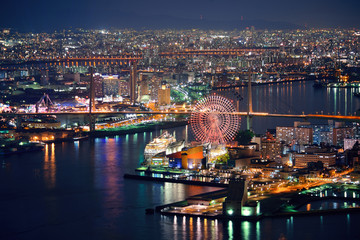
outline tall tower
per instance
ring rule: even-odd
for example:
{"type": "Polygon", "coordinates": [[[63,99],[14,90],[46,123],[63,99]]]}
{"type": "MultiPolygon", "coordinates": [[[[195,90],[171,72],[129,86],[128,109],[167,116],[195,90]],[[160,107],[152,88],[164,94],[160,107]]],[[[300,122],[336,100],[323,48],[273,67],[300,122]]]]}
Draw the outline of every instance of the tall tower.
{"type": "Polygon", "coordinates": [[[90,99],[89,110],[91,115],[91,112],[95,111],[95,92],[94,75],[94,70],[91,66],[90,69],[90,99]]]}
{"type": "Polygon", "coordinates": [[[252,111],[253,113],[252,106],[252,91],[251,87],[252,81],[252,74],[250,70],[249,69],[248,78],[248,107],[247,124],[247,130],[252,130],[252,111]]]}
{"type": "Polygon", "coordinates": [[[95,94],[94,77],[94,72],[92,67],[90,67],[90,95],[89,112],[89,124],[90,132],[94,132],[95,130],[95,119],[92,113],[94,110],[95,112],[95,94]]]}
{"type": "Polygon", "coordinates": [[[130,64],[130,100],[131,104],[134,104],[136,99],[136,92],[137,74],[137,65],[136,61],[131,61],[130,64]]]}

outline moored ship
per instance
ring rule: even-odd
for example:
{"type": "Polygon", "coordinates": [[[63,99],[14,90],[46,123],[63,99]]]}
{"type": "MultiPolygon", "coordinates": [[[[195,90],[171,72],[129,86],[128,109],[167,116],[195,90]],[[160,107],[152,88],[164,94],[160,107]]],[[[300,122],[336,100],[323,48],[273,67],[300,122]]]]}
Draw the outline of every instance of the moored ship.
{"type": "Polygon", "coordinates": [[[0,140],[0,155],[5,155],[17,153],[22,153],[27,152],[38,151],[43,150],[45,144],[41,142],[35,142],[24,140],[10,140],[6,141],[4,140],[0,140]]]}
{"type": "Polygon", "coordinates": [[[144,152],[144,162],[146,162],[158,153],[165,152],[168,146],[176,141],[175,137],[170,134],[166,131],[164,131],[159,137],[155,138],[149,143],[146,146],[144,152]]]}

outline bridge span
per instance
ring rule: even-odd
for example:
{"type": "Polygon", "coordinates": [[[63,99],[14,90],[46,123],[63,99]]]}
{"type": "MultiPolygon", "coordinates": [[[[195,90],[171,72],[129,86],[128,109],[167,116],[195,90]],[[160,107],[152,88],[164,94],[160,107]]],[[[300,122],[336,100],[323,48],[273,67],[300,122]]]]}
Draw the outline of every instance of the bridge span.
{"type": "MultiPolygon", "coordinates": [[[[109,116],[129,114],[148,114],[152,115],[161,114],[186,115],[190,115],[197,112],[193,111],[118,111],[116,112],[112,111],[108,111],[96,112],[98,111],[87,112],[83,112],[54,112],[32,113],[0,113],[0,116],[9,117],[33,116],[60,115],[79,115],[86,116],[90,115],[95,116],[109,116]]],[[[326,119],[344,121],[360,122],[360,116],[331,115],[317,114],[277,114],[262,112],[221,112],[223,114],[232,114],[241,116],[260,117],[285,118],[315,119],[326,119]]],[[[220,112],[211,112],[214,114],[220,113],[220,112]]]]}

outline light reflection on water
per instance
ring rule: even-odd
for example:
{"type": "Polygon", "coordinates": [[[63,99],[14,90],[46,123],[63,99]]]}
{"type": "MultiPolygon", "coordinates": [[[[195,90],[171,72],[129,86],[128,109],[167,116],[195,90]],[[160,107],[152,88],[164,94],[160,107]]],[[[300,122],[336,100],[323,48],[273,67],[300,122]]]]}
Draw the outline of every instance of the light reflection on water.
{"type": "Polygon", "coordinates": [[[212,219],[203,219],[196,217],[175,217],[161,216],[162,226],[172,225],[172,232],[164,230],[168,235],[169,239],[278,239],[283,236],[287,239],[351,239],[351,236],[356,236],[354,229],[350,229],[356,224],[350,221],[353,215],[349,214],[350,215],[328,216],[302,217],[290,219],[265,219],[259,222],[254,222],[234,220],[226,220],[220,221],[212,219]],[[325,217],[325,224],[318,224],[325,217]],[[331,224],[331,228],[326,224],[331,224]]]}
{"type": "MultiPolygon", "coordinates": [[[[171,183],[157,183],[123,179],[124,173],[134,173],[134,169],[142,162],[145,145],[154,137],[160,135],[160,131],[150,133],[91,139],[73,143],[51,144],[46,146],[43,152],[39,152],[1,157],[4,162],[0,171],[0,239],[36,239],[40,236],[45,239],[180,239],[278,239],[282,233],[288,239],[360,239],[357,224],[360,220],[359,214],[289,218],[267,218],[257,222],[225,221],[183,217],[172,217],[156,215],[145,215],[145,209],[183,200],[187,197],[216,189],[215,188],[193,186],[171,183]]],[[[343,101],[345,93],[350,96],[353,90],[322,90],[316,92],[306,83],[293,83],[285,86],[277,85],[271,88],[265,87],[253,90],[258,92],[253,105],[259,110],[274,110],[274,103],[286,110],[291,106],[295,106],[296,111],[303,111],[304,104],[309,106],[308,112],[321,111],[341,111],[346,108],[337,106],[343,101]],[[321,102],[313,101],[318,97],[329,101],[321,102]],[[293,91],[298,88],[295,84],[303,84],[299,91],[293,91]],[[278,98],[274,97],[275,92],[278,98]],[[345,92],[340,94],[335,92],[345,92]],[[317,107],[322,104],[322,108],[317,107]]],[[[278,124],[278,121],[261,119],[257,122],[260,127],[270,128],[272,124],[278,124]]],[[[349,98],[346,103],[348,111],[356,109],[360,100],[349,98]]],[[[184,128],[177,128],[176,133],[177,139],[185,139],[184,128]]],[[[293,120],[286,120],[290,126],[293,120]]]]}
{"type": "Polygon", "coordinates": [[[336,209],[352,207],[359,207],[359,206],[358,202],[351,201],[337,200],[322,200],[320,201],[315,201],[307,204],[303,206],[298,209],[300,211],[306,211],[321,210],[336,209]]]}
{"type": "Polygon", "coordinates": [[[55,187],[56,181],[56,172],[55,153],[55,144],[53,143],[49,144],[46,144],[44,150],[44,167],[43,165],[44,173],[44,177],[45,183],[47,188],[51,189],[55,187]],[[50,147],[50,152],[49,150],[50,147]],[[50,159],[49,157],[50,154],[50,159]]]}
{"type": "MultiPolygon", "coordinates": [[[[264,85],[257,86],[252,88],[253,102],[253,111],[275,113],[283,113],[302,114],[303,111],[306,114],[331,114],[354,115],[360,107],[360,99],[353,96],[353,93],[359,91],[359,89],[351,88],[352,89],[342,88],[312,88],[313,81],[301,81],[288,84],[264,85]]],[[[285,119],[275,118],[253,118],[253,128],[258,133],[264,133],[266,129],[273,128],[277,126],[291,126],[294,121],[298,121],[298,119],[285,119]]],[[[242,87],[234,90],[226,90],[218,91],[218,93],[236,101],[234,93],[236,90],[245,99],[239,102],[240,111],[247,111],[247,88],[242,87]]],[[[246,126],[245,118],[242,118],[241,124],[244,129],[246,126]]]]}
{"type": "MultiPolygon", "coordinates": [[[[123,174],[127,172],[132,173],[139,164],[139,155],[143,154],[142,146],[151,140],[149,134],[139,134],[135,144],[132,135],[81,141],[77,143],[51,144],[46,146],[44,151],[31,154],[25,154],[20,158],[16,156],[9,156],[5,158],[6,163],[0,171],[1,200],[0,211],[0,224],[1,228],[0,239],[7,239],[3,236],[15,237],[22,232],[23,239],[34,239],[41,235],[50,238],[55,235],[63,239],[80,239],[85,237],[89,239],[146,239],[150,236],[155,236],[159,239],[278,239],[282,234],[288,239],[318,239],[324,237],[331,239],[356,238],[355,224],[360,220],[360,214],[311,217],[264,219],[258,222],[232,221],[183,217],[152,215],[145,215],[145,209],[183,200],[187,197],[216,189],[209,187],[192,186],[170,183],[157,183],[123,179],[123,174]],[[310,229],[317,232],[310,236],[302,229],[310,229]],[[65,233],[74,228],[74,234],[71,238],[65,233]],[[34,174],[38,168],[43,169],[40,173],[34,174]],[[339,229],[344,231],[339,235],[339,229]]],[[[178,137],[183,132],[182,128],[177,131],[178,137]]]]}

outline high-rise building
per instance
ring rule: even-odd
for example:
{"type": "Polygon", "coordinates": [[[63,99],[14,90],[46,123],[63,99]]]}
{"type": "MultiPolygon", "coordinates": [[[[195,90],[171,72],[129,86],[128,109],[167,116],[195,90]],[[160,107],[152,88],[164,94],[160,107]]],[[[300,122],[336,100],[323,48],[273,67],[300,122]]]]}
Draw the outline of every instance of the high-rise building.
{"type": "Polygon", "coordinates": [[[267,137],[262,139],[261,142],[261,155],[263,159],[274,160],[281,154],[281,143],[268,135],[267,137]]]}
{"type": "Polygon", "coordinates": [[[103,75],[103,92],[105,96],[115,96],[119,94],[119,82],[118,75],[103,75]]]}
{"type": "Polygon", "coordinates": [[[318,124],[316,125],[312,125],[313,131],[313,143],[316,144],[324,143],[326,144],[333,145],[333,127],[332,125],[324,124],[318,124]]]}
{"type": "Polygon", "coordinates": [[[121,96],[128,96],[129,92],[129,81],[128,81],[122,77],[120,77],[119,82],[119,90],[118,95],[121,96]]]}
{"type": "Polygon", "coordinates": [[[170,88],[165,84],[164,83],[158,91],[158,104],[161,105],[169,105],[171,103],[170,92],[170,88]]]}
{"type": "Polygon", "coordinates": [[[47,85],[49,82],[49,70],[42,70],[41,72],[41,76],[40,81],[41,85],[47,85]]]}
{"type": "Polygon", "coordinates": [[[150,79],[148,81],[149,90],[150,94],[150,98],[153,100],[157,100],[158,98],[158,89],[159,89],[161,85],[162,77],[158,75],[152,75],[150,79]]]}
{"type": "Polygon", "coordinates": [[[312,144],[313,142],[313,128],[310,127],[310,123],[308,122],[294,122],[294,127],[276,127],[276,138],[279,142],[284,141],[286,145],[287,144],[297,144],[301,145],[312,144]]]}
{"type": "Polygon", "coordinates": [[[142,77],[141,76],[141,81],[139,82],[140,88],[139,94],[140,98],[145,95],[149,95],[150,91],[149,93],[149,85],[147,80],[147,76],[141,75],[142,77]]]}
{"type": "Polygon", "coordinates": [[[130,64],[130,84],[129,82],[130,90],[130,101],[133,105],[135,103],[136,99],[136,93],[137,75],[137,65],[135,61],[131,61],[130,64]]]}
{"type": "Polygon", "coordinates": [[[311,144],[313,143],[313,130],[312,128],[304,127],[296,127],[298,128],[294,128],[295,136],[295,140],[298,144],[302,145],[311,144]]]}
{"type": "Polygon", "coordinates": [[[353,128],[349,127],[340,127],[338,128],[333,128],[333,144],[339,146],[344,146],[344,139],[347,138],[353,138],[354,136],[353,128]]]}
{"type": "Polygon", "coordinates": [[[101,75],[97,73],[95,73],[93,78],[94,84],[95,97],[100,98],[104,97],[103,84],[103,79],[101,75]]]}
{"type": "Polygon", "coordinates": [[[284,141],[286,145],[287,144],[291,144],[294,139],[294,127],[276,127],[276,138],[278,142],[284,141]]]}

